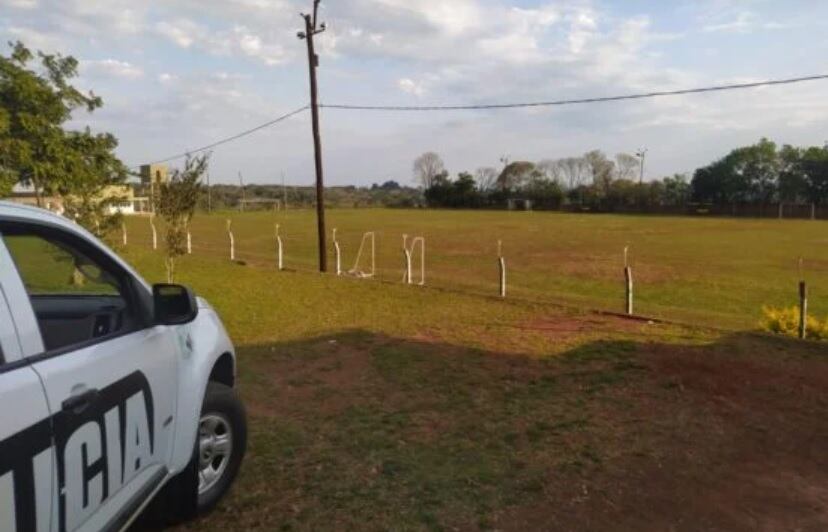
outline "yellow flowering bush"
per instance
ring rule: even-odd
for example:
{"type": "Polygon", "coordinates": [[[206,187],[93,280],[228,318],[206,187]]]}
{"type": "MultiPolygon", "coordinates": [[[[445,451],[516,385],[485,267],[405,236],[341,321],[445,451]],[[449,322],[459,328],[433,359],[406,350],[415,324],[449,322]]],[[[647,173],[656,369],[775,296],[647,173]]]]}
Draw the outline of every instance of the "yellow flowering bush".
{"type": "MultiPolygon", "coordinates": [[[[800,312],[799,307],[795,306],[794,307],[778,309],[773,307],[763,307],[763,318],[760,325],[763,330],[773,333],[797,337],[799,330],[800,312]]],[[[809,339],[822,340],[828,340],[828,317],[824,322],[813,316],[808,316],[806,323],[806,336],[809,339]]]]}

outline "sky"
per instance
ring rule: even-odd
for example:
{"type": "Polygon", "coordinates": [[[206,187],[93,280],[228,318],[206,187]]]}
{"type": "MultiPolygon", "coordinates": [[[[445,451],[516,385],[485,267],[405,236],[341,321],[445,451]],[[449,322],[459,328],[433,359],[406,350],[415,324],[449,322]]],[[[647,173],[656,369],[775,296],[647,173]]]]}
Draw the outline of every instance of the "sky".
{"type": "MultiPolygon", "coordinates": [[[[828,2],[821,0],[557,0],[323,0],[319,16],[329,29],[318,37],[320,102],[330,104],[457,105],[595,97],[828,73],[828,2]]],[[[102,96],[105,106],[92,114],[78,112],[69,126],[111,132],[120,139],[118,154],[131,167],[182,153],[255,126],[309,103],[306,47],[295,35],[304,25],[299,13],[310,9],[313,0],[0,0],[0,35],[2,42],[20,40],[31,48],[72,55],[81,62],[77,86],[102,96]]],[[[578,155],[596,148],[612,155],[647,147],[646,179],[692,171],[735,148],[766,136],[780,143],[821,146],[828,138],[828,80],[734,92],[538,109],[419,113],[321,110],[326,185],[365,185],[390,179],[412,184],[412,161],[425,150],[439,152],[451,174],[484,166],[501,166],[500,159],[536,161],[578,155]]],[[[211,182],[237,182],[240,171],[246,183],[267,183],[312,184],[314,177],[310,114],[306,112],[241,140],[215,149],[211,157],[211,182]]]]}

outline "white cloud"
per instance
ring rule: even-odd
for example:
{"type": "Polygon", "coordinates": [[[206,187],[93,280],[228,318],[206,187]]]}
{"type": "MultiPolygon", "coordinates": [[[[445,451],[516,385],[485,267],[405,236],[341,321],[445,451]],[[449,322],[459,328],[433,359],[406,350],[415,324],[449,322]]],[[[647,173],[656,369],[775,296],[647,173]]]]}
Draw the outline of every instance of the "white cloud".
{"type": "Polygon", "coordinates": [[[187,48],[197,41],[206,37],[207,29],[190,20],[181,18],[173,21],[165,21],[159,22],[156,26],[156,30],[163,36],[174,42],[178,47],[187,48]]]}
{"type": "Polygon", "coordinates": [[[423,96],[425,92],[423,85],[409,78],[402,78],[398,80],[398,87],[404,92],[419,97],[423,96]]]}
{"type": "Polygon", "coordinates": [[[85,60],[80,62],[81,68],[84,72],[89,72],[95,74],[100,74],[122,78],[131,79],[135,79],[143,77],[144,73],[142,69],[128,62],[111,59],[106,59],[102,60],[85,60]]]}
{"type": "Polygon", "coordinates": [[[15,9],[35,9],[38,5],[38,0],[0,0],[0,6],[7,7],[15,9]]]}
{"type": "Polygon", "coordinates": [[[705,25],[702,29],[705,32],[723,32],[746,33],[755,28],[756,24],[756,15],[748,11],[743,11],[736,14],[735,18],[727,21],[705,25]]]}
{"type": "Polygon", "coordinates": [[[6,33],[10,36],[10,40],[19,40],[32,49],[41,50],[48,53],[54,52],[65,48],[66,43],[64,39],[58,36],[32,28],[21,26],[10,26],[5,28],[6,33]]]}
{"type": "Polygon", "coordinates": [[[162,21],[156,25],[156,31],[180,47],[185,48],[197,47],[215,55],[241,55],[260,60],[268,65],[276,65],[284,62],[288,59],[289,55],[281,44],[268,40],[246,26],[238,25],[228,29],[214,31],[192,20],[180,18],[172,21],[162,21]]]}

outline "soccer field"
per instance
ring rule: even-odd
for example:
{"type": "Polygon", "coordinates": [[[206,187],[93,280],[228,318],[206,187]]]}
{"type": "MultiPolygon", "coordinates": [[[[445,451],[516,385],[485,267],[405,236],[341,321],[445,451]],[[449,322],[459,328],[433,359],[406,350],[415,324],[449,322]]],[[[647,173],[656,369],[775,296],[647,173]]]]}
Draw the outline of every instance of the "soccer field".
{"type": "MultiPolygon", "coordinates": [[[[811,312],[820,317],[828,316],[828,223],[823,221],[704,218],[518,212],[366,209],[342,209],[328,211],[328,232],[337,227],[344,271],[351,270],[364,232],[375,231],[377,279],[401,283],[404,269],[402,239],[404,234],[426,238],[426,277],[427,285],[477,294],[498,295],[497,245],[501,239],[506,260],[509,297],[545,302],[557,302],[581,308],[620,311],[624,308],[623,250],[627,245],[635,283],[635,311],[639,314],[691,323],[737,329],[757,327],[763,305],[792,306],[798,303],[799,257],[803,258],[804,276],[809,286],[811,312]]],[[[278,222],[284,244],[285,268],[312,271],[317,267],[315,211],[306,210],[274,212],[198,214],[192,223],[193,253],[230,258],[226,221],[232,220],[237,259],[254,266],[276,266],[275,226],[278,222]]],[[[150,247],[151,235],[148,218],[133,217],[128,220],[130,246],[150,247]]],[[[360,269],[367,269],[370,262],[365,248],[360,269]]],[[[329,264],[334,269],[333,248],[329,239],[329,264]]],[[[163,239],[163,228],[158,220],[159,248],[163,239]]]]}
{"type": "MultiPolygon", "coordinates": [[[[261,258],[263,264],[234,265],[222,253],[222,218],[197,218],[194,235],[214,233],[212,252],[202,248],[180,262],[178,281],[190,285],[217,309],[237,348],[240,392],[247,406],[250,430],[249,449],[237,485],[214,513],[184,528],[192,530],[479,530],[619,530],[705,529],[754,530],[758,521],[768,529],[825,528],[825,501],[807,498],[825,482],[826,393],[828,378],[824,344],[756,334],[626,320],[543,304],[462,293],[468,291],[493,292],[495,281],[477,281],[475,275],[492,275],[492,257],[476,262],[470,252],[485,246],[489,235],[538,235],[544,258],[562,254],[564,240],[576,253],[592,256],[625,223],[646,234],[648,219],[390,211],[340,211],[331,215],[344,233],[347,257],[353,257],[356,235],[366,221],[383,222],[378,259],[388,283],[275,270],[267,236],[255,239],[273,220],[265,214],[235,217],[241,259],[261,258]],[[399,283],[398,233],[407,229],[406,219],[430,237],[430,283],[451,286],[454,290],[412,288],[399,283]],[[457,255],[444,252],[449,243],[456,243],[457,255]],[[487,234],[483,222],[498,227],[487,234]]],[[[619,268],[593,260],[585,278],[552,263],[559,275],[545,274],[542,261],[525,249],[522,255],[534,277],[516,272],[512,281],[538,279],[537,289],[568,291],[547,296],[616,307],[618,302],[593,287],[616,287],[610,279],[600,280],[603,266],[609,278],[619,268]],[[598,296],[590,300],[573,297],[591,288],[598,296]]],[[[313,269],[312,215],[293,212],[284,225],[306,236],[289,238],[288,266],[313,269]]],[[[152,283],[164,280],[163,258],[136,238],[122,254],[152,283]]],[[[742,287],[761,283],[762,275],[729,277],[719,273],[716,282],[742,287]]],[[[676,272],[683,247],[653,229],[663,254],[671,244],[676,272]]],[[[693,276],[676,277],[678,286],[694,286],[693,276]]],[[[755,318],[740,318],[737,311],[729,315],[755,328],[755,318]]],[[[655,220],[660,230],[681,220],[655,220]]],[[[707,288],[702,297],[715,302],[716,289],[707,288]]],[[[769,259],[753,262],[772,272],[769,259]]],[[[721,244],[732,261],[739,255],[721,244]]],[[[520,288],[529,297],[533,285],[520,288]]]]}

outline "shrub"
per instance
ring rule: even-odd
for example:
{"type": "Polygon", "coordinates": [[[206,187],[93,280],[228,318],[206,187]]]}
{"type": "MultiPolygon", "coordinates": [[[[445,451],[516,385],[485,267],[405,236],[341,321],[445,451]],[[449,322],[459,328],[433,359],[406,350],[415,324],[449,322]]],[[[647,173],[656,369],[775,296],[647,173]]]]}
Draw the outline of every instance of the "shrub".
{"type": "MultiPolygon", "coordinates": [[[[777,334],[797,337],[799,332],[800,311],[798,307],[793,307],[779,309],[771,307],[763,307],[763,312],[764,316],[760,324],[761,328],[766,331],[777,334]]],[[[823,322],[812,316],[808,316],[806,324],[806,336],[809,339],[822,340],[828,340],[828,318],[823,322]]]]}

